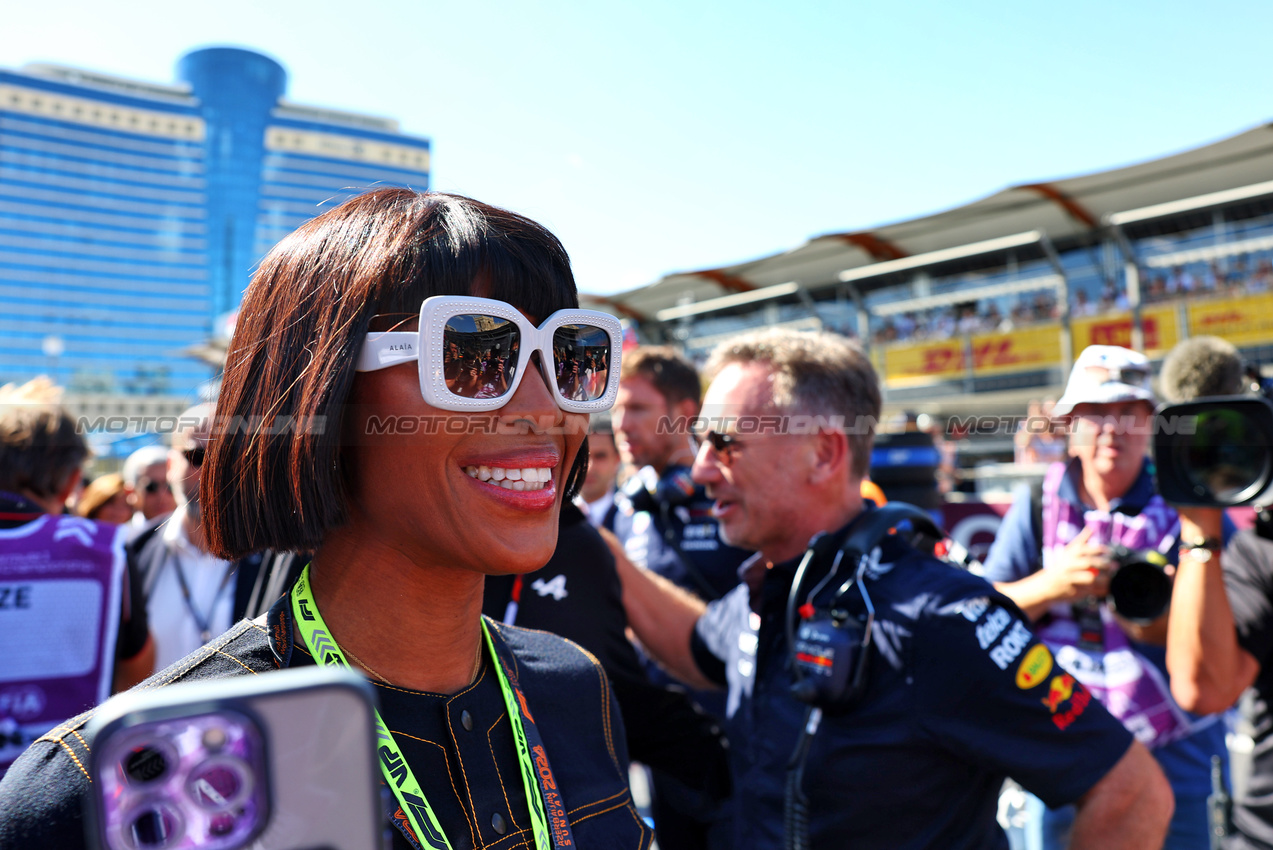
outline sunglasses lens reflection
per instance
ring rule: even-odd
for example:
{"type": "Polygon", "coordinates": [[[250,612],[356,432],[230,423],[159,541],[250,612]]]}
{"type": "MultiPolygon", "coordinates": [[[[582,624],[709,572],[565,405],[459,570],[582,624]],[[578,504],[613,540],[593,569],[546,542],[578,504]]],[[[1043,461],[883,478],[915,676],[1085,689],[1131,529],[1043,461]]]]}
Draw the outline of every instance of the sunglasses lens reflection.
{"type": "Polygon", "coordinates": [[[443,364],[445,381],[449,392],[462,397],[477,399],[497,398],[507,393],[517,368],[521,336],[516,325],[507,319],[486,315],[464,314],[448,318],[443,335],[443,364]]]}
{"type": "Polygon", "coordinates": [[[564,398],[574,401],[594,401],[605,394],[608,381],[610,360],[610,336],[604,329],[586,324],[569,324],[556,330],[553,337],[554,368],[558,389],[564,398]]]}

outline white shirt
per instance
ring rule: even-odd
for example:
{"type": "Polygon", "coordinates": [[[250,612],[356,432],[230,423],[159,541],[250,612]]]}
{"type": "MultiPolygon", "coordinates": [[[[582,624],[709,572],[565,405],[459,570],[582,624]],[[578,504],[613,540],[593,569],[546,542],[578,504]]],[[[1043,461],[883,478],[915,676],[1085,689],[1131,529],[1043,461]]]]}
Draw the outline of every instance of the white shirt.
{"type": "Polygon", "coordinates": [[[601,498],[591,502],[585,502],[585,516],[594,527],[599,527],[604,520],[607,513],[614,503],[615,490],[612,486],[601,498]]]}
{"type": "Polygon", "coordinates": [[[160,533],[166,552],[165,560],[150,591],[147,607],[150,629],[156,644],[156,669],[161,670],[204,645],[198,622],[191,608],[207,621],[211,636],[216,636],[230,628],[233,611],[234,581],[227,573],[234,565],[199,549],[191,543],[184,529],[185,512],[183,506],[172,513],[160,533]],[[187,603],[180,579],[184,576],[190,599],[187,603]]]}

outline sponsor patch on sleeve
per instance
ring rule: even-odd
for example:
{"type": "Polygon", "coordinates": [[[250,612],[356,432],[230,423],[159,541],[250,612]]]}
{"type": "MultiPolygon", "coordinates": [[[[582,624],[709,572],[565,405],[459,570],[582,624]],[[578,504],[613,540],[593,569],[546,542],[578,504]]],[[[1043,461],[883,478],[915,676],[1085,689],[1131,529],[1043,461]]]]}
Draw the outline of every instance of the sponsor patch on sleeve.
{"type": "Polygon", "coordinates": [[[1019,665],[1016,676],[1016,684],[1019,689],[1026,690],[1036,687],[1044,681],[1053,668],[1053,658],[1047,647],[1040,643],[1027,652],[1019,665]]]}

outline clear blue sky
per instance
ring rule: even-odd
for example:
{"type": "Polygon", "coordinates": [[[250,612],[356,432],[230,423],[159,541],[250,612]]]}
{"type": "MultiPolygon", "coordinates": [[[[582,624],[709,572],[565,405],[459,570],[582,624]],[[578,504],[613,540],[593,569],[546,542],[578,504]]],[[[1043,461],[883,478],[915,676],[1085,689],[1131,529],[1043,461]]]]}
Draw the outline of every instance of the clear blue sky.
{"type": "Polygon", "coordinates": [[[820,233],[864,228],[958,205],[1015,183],[1062,177],[1135,162],[1208,142],[1273,119],[1269,33],[1273,32],[1273,2],[1069,2],[1064,4],[912,2],[556,2],[468,0],[219,0],[215,2],[8,2],[0,19],[0,67],[45,60],[155,81],[171,81],[177,56],[198,45],[229,44],[263,50],[288,67],[292,100],[393,116],[409,132],[433,138],[433,188],[461,192],[529,214],[555,230],[571,253],[581,290],[606,293],[650,283],[666,272],[719,266],[784,250],[820,233]]]}

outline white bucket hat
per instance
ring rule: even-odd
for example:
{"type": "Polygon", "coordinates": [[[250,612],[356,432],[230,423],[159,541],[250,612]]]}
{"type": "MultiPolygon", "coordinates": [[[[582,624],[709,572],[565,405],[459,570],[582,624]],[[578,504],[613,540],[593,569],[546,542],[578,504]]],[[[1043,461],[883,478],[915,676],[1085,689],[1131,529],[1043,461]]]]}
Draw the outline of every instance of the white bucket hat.
{"type": "Polygon", "coordinates": [[[1151,385],[1151,371],[1148,359],[1141,353],[1118,346],[1094,345],[1085,348],[1074,364],[1064,394],[1054,407],[1054,416],[1066,416],[1079,404],[1107,404],[1141,399],[1155,405],[1156,401],[1151,385]]]}

